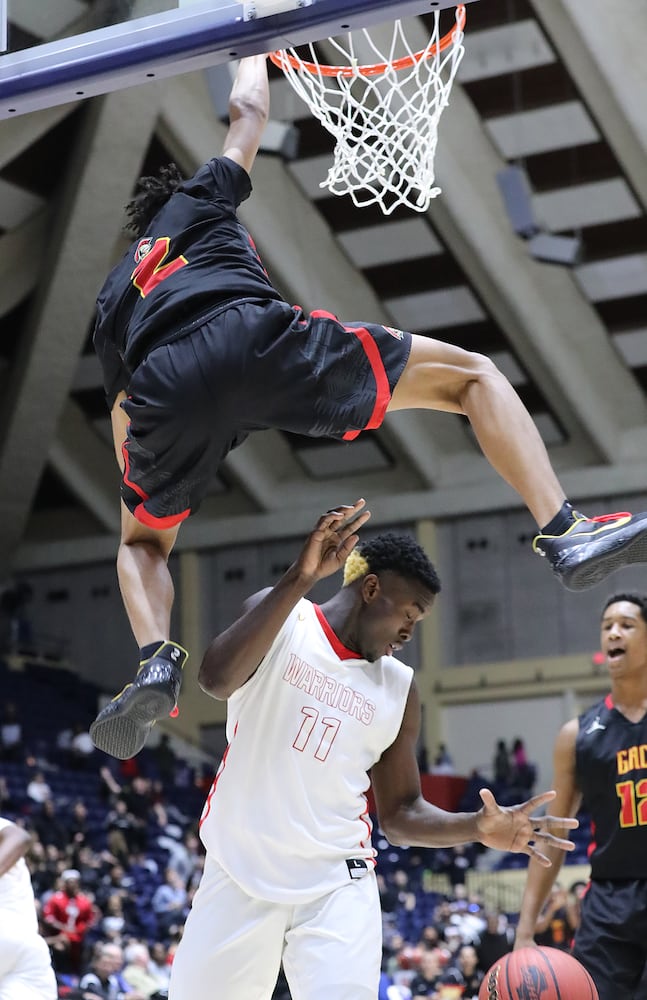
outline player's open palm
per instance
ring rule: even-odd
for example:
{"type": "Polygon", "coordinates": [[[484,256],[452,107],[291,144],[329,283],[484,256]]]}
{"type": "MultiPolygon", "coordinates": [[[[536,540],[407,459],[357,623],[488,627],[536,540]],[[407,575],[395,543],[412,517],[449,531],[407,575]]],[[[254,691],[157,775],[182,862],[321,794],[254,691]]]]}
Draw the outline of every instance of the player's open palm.
{"type": "Polygon", "coordinates": [[[370,512],[363,509],[366,501],[361,499],[352,505],[341,505],[320,517],[315,528],[308,538],[296,564],[301,574],[313,583],[330,575],[342,568],[348,556],[359,540],[357,531],[370,517],[370,512]]]}
{"type": "Polygon", "coordinates": [[[551,861],[540,849],[548,846],[566,851],[573,851],[574,845],[571,841],[555,835],[552,830],[563,832],[567,829],[574,829],[579,825],[576,819],[546,815],[538,816],[532,814],[539,808],[555,798],[556,793],[552,790],[536,796],[523,803],[509,807],[500,807],[490,789],[481,789],[479,794],[484,805],[477,816],[477,826],[479,833],[479,839],[484,845],[500,850],[529,855],[545,867],[551,867],[551,861]]]}

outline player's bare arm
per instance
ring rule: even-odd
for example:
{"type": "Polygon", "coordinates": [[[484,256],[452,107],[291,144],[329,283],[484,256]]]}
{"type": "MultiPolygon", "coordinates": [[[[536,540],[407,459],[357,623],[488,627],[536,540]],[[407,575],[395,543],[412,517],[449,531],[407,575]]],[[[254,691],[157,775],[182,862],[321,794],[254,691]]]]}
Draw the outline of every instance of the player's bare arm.
{"type": "Polygon", "coordinates": [[[257,55],[241,59],[230,96],[229,103],[230,126],[224,144],[224,155],[238,163],[250,174],[269,115],[269,91],[266,55],[257,55]]]}
{"type": "MultiPolygon", "coordinates": [[[[538,918],[559,873],[564,855],[561,851],[548,847],[545,852],[551,862],[551,868],[542,867],[531,860],[526,881],[515,940],[515,948],[532,946],[538,918]]],[[[578,719],[573,719],[563,726],[556,740],[554,751],[554,771],[553,782],[556,794],[553,805],[556,812],[563,816],[575,817],[581,803],[581,795],[576,783],[575,766],[575,747],[579,726],[578,719]]]]}
{"type": "Polygon", "coordinates": [[[570,818],[533,815],[536,810],[555,798],[555,793],[550,791],[534,797],[522,804],[510,807],[500,807],[488,789],[481,790],[483,808],[475,813],[451,813],[437,807],[425,800],[422,795],[416,756],[416,748],[420,727],[420,702],[416,686],[412,684],[404,716],[398,737],[372,769],[371,776],[380,825],[391,843],[412,846],[445,847],[478,841],[489,847],[515,853],[525,853],[542,865],[552,864],[545,851],[565,852],[573,849],[573,843],[555,835],[554,831],[562,832],[577,826],[577,821],[570,818]]]}
{"type": "Polygon", "coordinates": [[[242,615],[227,629],[213,640],[206,652],[199,671],[199,682],[202,689],[216,699],[225,700],[251,677],[267,653],[288,616],[300,599],[306,595],[317,581],[331,575],[343,567],[345,561],[359,540],[358,529],[370,518],[370,512],[365,509],[365,501],[361,499],[352,505],[339,507],[321,516],[297,559],[274,587],[254,595],[245,603],[242,615]]]}

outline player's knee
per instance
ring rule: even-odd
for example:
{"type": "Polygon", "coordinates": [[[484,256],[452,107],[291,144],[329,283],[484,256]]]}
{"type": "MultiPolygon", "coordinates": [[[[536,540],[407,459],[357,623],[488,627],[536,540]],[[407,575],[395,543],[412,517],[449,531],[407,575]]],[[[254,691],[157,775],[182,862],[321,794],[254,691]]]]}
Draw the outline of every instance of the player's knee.
{"type": "Polygon", "coordinates": [[[465,383],[467,389],[475,383],[483,385],[488,384],[492,385],[502,381],[507,381],[502,373],[493,361],[485,355],[474,352],[467,352],[467,356],[465,365],[466,373],[465,383]]]}

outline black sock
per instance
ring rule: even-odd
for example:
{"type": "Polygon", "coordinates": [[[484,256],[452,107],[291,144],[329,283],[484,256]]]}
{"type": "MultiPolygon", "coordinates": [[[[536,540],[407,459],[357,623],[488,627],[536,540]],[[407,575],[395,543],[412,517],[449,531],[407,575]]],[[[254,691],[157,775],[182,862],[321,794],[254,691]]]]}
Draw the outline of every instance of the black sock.
{"type": "Polygon", "coordinates": [[[140,662],[147,660],[152,657],[159,648],[163,644],[164,640],[159,640],[159,641],[148,644],[140,648],[140,662]]]}
{"type": "Polygon", "coordinates": [[[575,520],[575,512],[570,502],[566,499],[557,514],[554,517],[546,526],[541,529],[541,534],[557,536],[566,531],[575,520]]]}

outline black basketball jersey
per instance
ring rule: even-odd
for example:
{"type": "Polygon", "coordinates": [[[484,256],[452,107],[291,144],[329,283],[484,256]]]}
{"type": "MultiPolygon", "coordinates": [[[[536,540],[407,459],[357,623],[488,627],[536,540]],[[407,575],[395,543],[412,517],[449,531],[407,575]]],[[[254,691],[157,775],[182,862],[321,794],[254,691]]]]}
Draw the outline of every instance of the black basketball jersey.
{"type": "Polygon", "coordinates": [[[579,717],[579,730],[576,742],[576,779],[583,796],[583,806],[592,818],[591,875],[597,879],[626,879],[647,878],[647,717],[634,724],[615,708],[610,694],[579,717]]]}
{"type": "Polygon", "coordinates": [[[131,370],[152,346],[172,340],[205,321],[227,302],[249,298],[262,299],[280,299],[265,271],[250,235],[236,217],[236,208],[251,194],[251,181],[246,171],[230,158],[222,157],[211,160],[197,171],[193,178],[183,183],[156,215],[143,237],[136,240],[109,275],[98,297],[95,333],[100,329],[103,338],[114,345],[131,370]]]}

